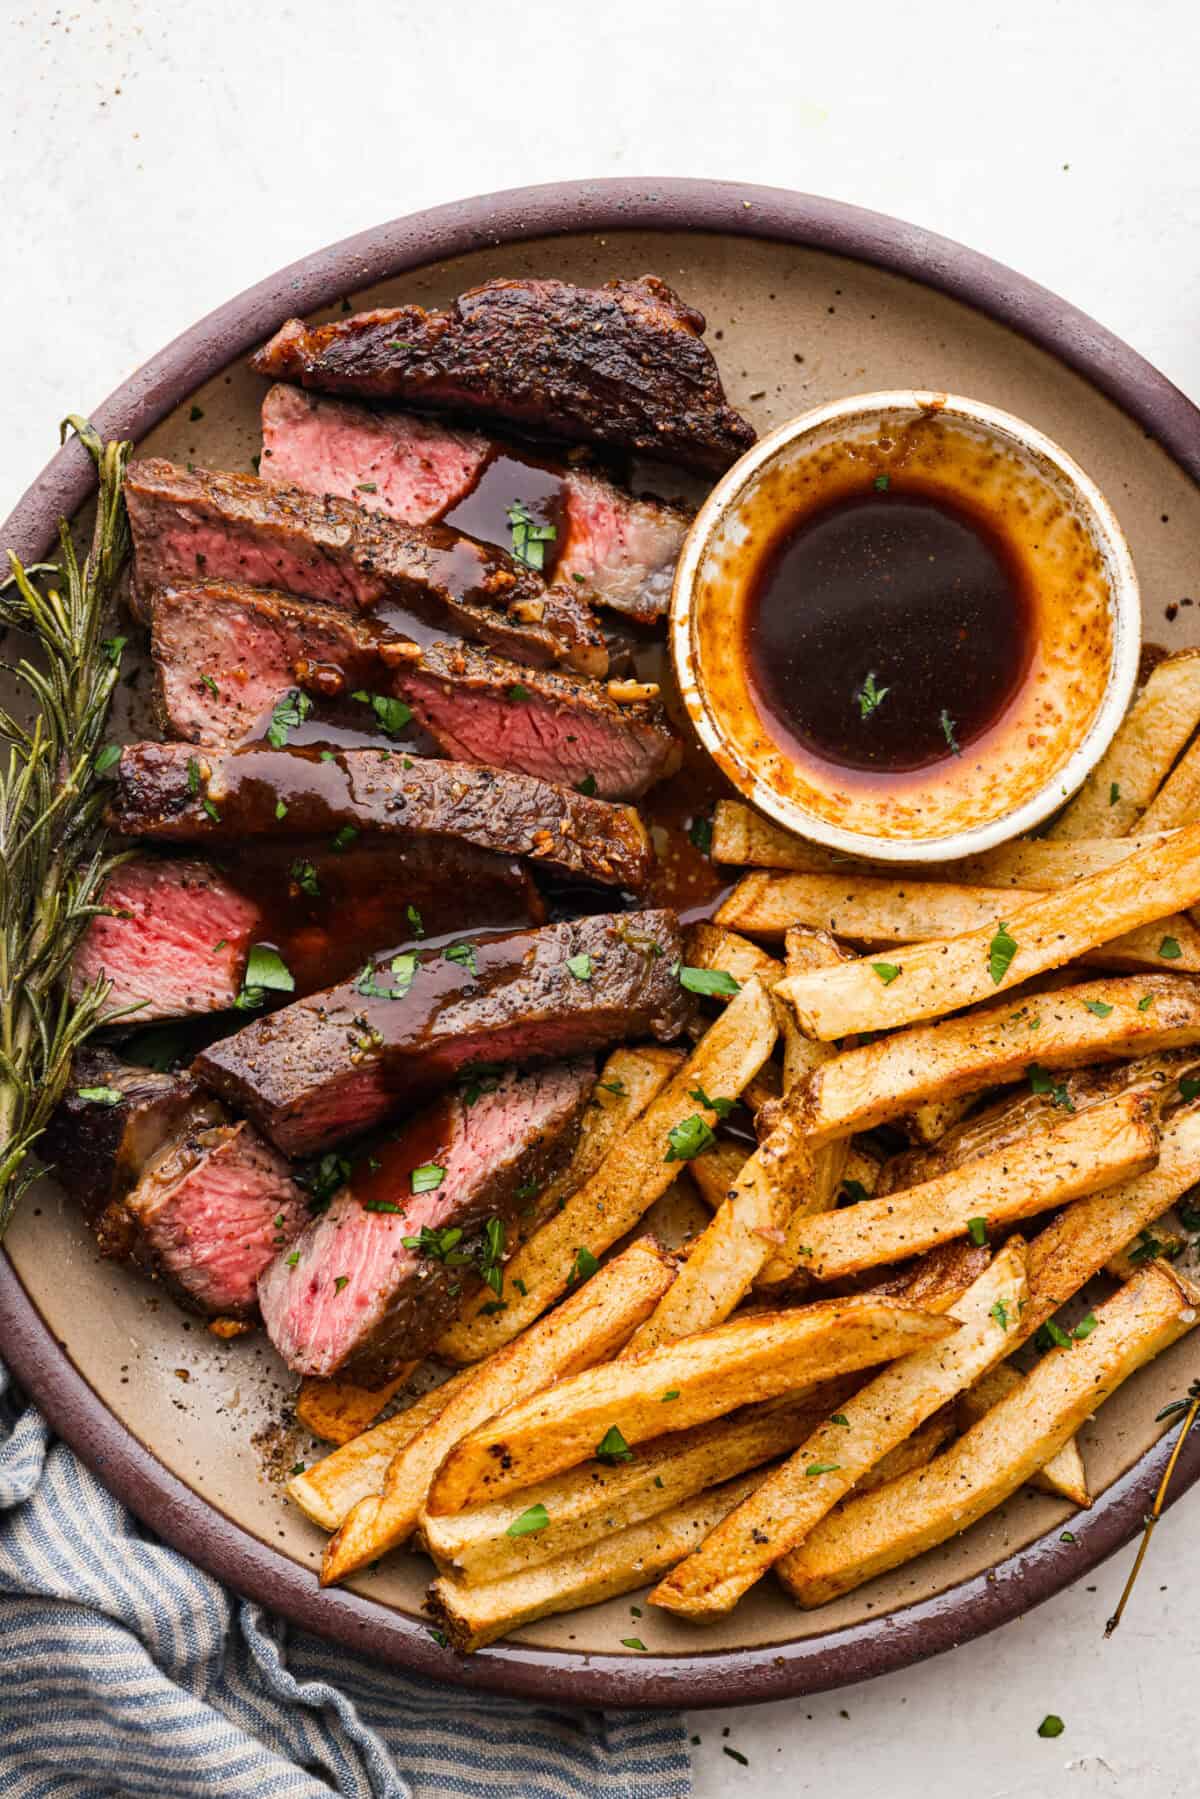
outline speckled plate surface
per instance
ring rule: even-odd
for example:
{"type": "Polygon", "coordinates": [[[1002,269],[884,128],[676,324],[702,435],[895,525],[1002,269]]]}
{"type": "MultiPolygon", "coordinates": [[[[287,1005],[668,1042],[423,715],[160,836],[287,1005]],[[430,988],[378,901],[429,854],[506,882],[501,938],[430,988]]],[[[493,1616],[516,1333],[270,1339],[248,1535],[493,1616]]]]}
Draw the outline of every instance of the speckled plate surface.
{"type": "MultiPolygon", "coordinates": [[[[703,309],[730,396],[762,430],[837,394],[906,387],[952,389],[1025,416],[1073,454],[1107,494],[1130,541],[1143,591],[1145,639],[1172,647],[1200,641],[1200,606],[1191,605],[1200,517],[1200,412],[1127,347],[1047,292],[967,250],[900,222],[799,194],[713,183],[618,181],[561,185],[490,196],[393,222],[317,254],[235,299],[161,353],[92,414],[104,435],[131,435],[145,452],[239,468],[255,453],[261,384],[244,369],[244,354],[288,316],[412,300],[435,305],[494,274],[554,274],[586,283],[654,271],[703,309]]],[[[1196,1349],[1186,1340],[1125,1386],[1082,1437],[1095,1505],[1070,1520],[1075,1543],[1060,1542],[1066,1505],[1025,1491],[958,1540],[817,1613],[801,1614],[768,1581],[723,1624],[700,1633],[647,1608],[637,1626],[648,1653],[626,1652],[628,1599],[539,1624],[470,1659],[440,1649],[419,1617],[426,1565],[401,1554],[341,1592],[319,1593],[314,1577],[323,1539],[283,1498],[275,1471],[310,1455],[310,1441],[279,1422],[295,1385],[261,1336],[223,1344],[127,1270],[100,1262],[67,1197],[45,1182],[28,1200],[0,1259],[0,1350],[62,1434],[148,1525],[237,1588],[301,1622],[392,1662],[449,1680],[575,1704],[702,1705],[782,1697],[864,1678],[945,1649],[1008,1619],[1083,1574],[1136,1531],[1166,1456],[1154,1414],[1195,1375],[1196,1349]]],[[[49,464],[0,532],[0,544],[34,560],[47,551],[59,512],[74,513],[91,491],[90,466],[76,445],[49,464]]],[[[1200,1475],[1200,1435],[1184,1451],[1176,1494],[1200,1475]]]]}

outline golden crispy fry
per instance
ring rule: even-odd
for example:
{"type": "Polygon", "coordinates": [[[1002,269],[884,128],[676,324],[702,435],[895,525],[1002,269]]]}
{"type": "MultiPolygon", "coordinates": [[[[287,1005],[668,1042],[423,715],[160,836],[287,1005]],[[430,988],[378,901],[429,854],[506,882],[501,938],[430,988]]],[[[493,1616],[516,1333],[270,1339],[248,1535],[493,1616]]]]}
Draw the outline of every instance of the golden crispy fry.
{"type": "Polygon", "coordinates": [[[342,1446],[287,1483],[287,1493],[312,1521],[332,1533],[361,1499],[382,1489],[388,1466],[397,1453],[444,1410],[460,1386],[474,1371],[463,1371],[415,1400],[408,1408],[342,1446]]]}
{"type": "Polygon", "coordinates": [[[925,1466],[955,1434],[955,1412],[952,1404],[947,1404],[902,1442],[889,1451],[855,1483],[851,1491],[857,1496],[868,1493],[917,1468],[925,1466]]]}
{"type": "Polygon", "coordinates": [[[636,1332],[623,1353],[627,1357],[641,1355],[664,1344],[711,1329],[729,1317],[774,1253],[785,1245],[785,1228],[796,1215],[808,1213],[823,1200],[803,1131],[784,1115],[746,1162],[711,1222],[691,1247],[686,1264],[649,1319],[636,1332]]]}
{"type": "Polygon", "coordinates": [[[1192,1106],[1167,1119],[1162,1129],[1157,1166],[1144,1175],[1086,1199],[1066,1209],[1031,1240],[1028,1261],[1030,1293],[1018,1336],[1024,1342],[1121,1249],[1154,1222],[1200,1178],[1200,1110],[1192,1106]]]}
{"type": "Polygon", "coordinates": [[[953,1323],[898,1301],[852,1298],[826,1301],[787,1312],[755,1313],[726,1323],[709,1332],[664,1346],[637,1360],[618,1361],[562,1381],[552,1390],[511,1406],[458,1443],[439,1468],[426,1505],[431,1513],[451,1512],[541,1481],[593,1457],[612,1429],[621,1434],[616,1453],[668,1430],[681,1430],[749,1404],[900,1355],[954,1333],[953,1323]]]}
{"type": "Polygon", "coordinates": [[[972,858],[945,865],[946,876],[991,887],[1059,890],[1071,887],[1078,881],[1113,866],[1140,850],[1161,848],[1169,839],[1169,833],[1140,831],[1135,836],[1054,841],[1037,838],[1020,838],[972,858]]]}
{"type": "Polygon", "coordinates": [[[1129,1179],[1155,1165],[1159,1134],[1150,1104],[1142,1095],[1122,1095],[1077,1115],[1071,1115],[1029,1138],[915,1187],[812,1218],[808,1226],[808,1253],[803,1264],[818,1280],[832,1280],[921,1252],[967,1232],[969,1220],[982,1218],[995,1228],[1129,1179]]]}
{"type": "Polygon", "coordinates": [[[651,1240],[641,1239],[602,1269],[579,1291],[480,1366],[465,1372],[449,1403],[389,1464],[381,1491],[358,1501],[328,1545],[322,1570],[322,1585],[339,1580],[404,1540],[414,1529],[436,1469],[452,1446],[496,1412],[509,1408],[519,1399],[615,1353],[650,1312],[675,1274],[672,1265],[651,1240]]]}
{"type": "Polygon", "coordinates": [[[1166,658],[1155,667],[1118,729],[1109,748],[1048,834],[1052,839],[1119,838],[1132,831],[1200,722],[1200,651],[1186,650],[1166,658]]]}
{"type": "Polygon", "coordinates": [[[718,1139],[717,1144],[689,1163],[689,1172],[706,1205],[714,1212],[723,1204],[748,1158],[748,1152],[744,1145],[728,1139],[718,1139]]]}
{"type": "Polygon", "coordinates": [[[798,1544],[876,1463],[1004,1355],[1026,1293],[1025,1243],[1014,1236],[947,1314],[962,1326],[950,1340],[919,1350],[893,1363],[822,1424],[684,1561],[651,1592],[650,1602],[683,1616],[700,1620],[724,1614],[775,1562],[798,1544]]]}
{"type": "Polygon", "coordinates": [[[411,1376],[418,1364],[410,1362],[405,1364],[389,1382],[378,1388],[366,1388],[349,1381],[336,1378],[325,1380],[306,1378],[302,1383],[295,1407],[297,1420],[315,1436],[336,1444],[342,1445],[361,1435],[411,1376]]]}
{"type": "Polygon", "coordinates": [[[1200,738],[1196,738],[1185,751],[1140,820],[1138,826],[1139,836],[1148,832],[1173,830],[1194,822],[1200,817],[1200,738]]]}
{"type": "Polygon", "coordinates": [[[959,1533],[1004,1501],[1050,1459],[1126,1377],[1193,1327],[1198,1316],[1194,1297],[1162,1263],[1154,1263],[1096,1309],[1097,1326],[1088,1337],[1047,1353],[1022,1384],[931,1464],[827,1516],[778,1567],[787,1590],[804,1607],[818,1606],[959,1533]]]}
{"type": "Polygon", "coordinates": [[[958,1018],[919,1027],[843,1053],[829,1060],[810,1080],[808,1087],[788,1096],[782,1104],[800,1113],[815,1144],[888,1121],[934,1095],[942,1098],[1022,1078],[1032,1062],[1050,1070],[1153,1053],[1200,1042],[1200,986],[1182,977],[1156,976],[1097,980],[1047,993],[1034,993],[958,1018]]]}
{"type": "MultiPolygon", "coordinates": [[[[630,1126],[641,1115],[683,1065],[684,1056],[678,1051],[649,1046],[634,1050],[619,1049],[606,1058],[584,1118],[576,1148],[566,1168],[542,1190],[534,1202],[540,1223],[556,1215],[562,1203],[589,1180],[630,1126]]],[[[436,1354],[455,1364],[476,1361],[508,1337],[488,1329],[495,1314],[486,1314],[484,1308],[496,1301],[493,1292],[485,1285],[466,1301],[459,1316],[438,1341],[436,1354]]],[[[515,1252],[505,1267],[505,1303],[515,1299],[511,1276],[522,1277],[515,1252]]],[[[537,1225],[524,1241],[537,1238],[537,1225]]]]}
{"type": "Polygon", "coordinates": [[[986,1243],[976,1244],[962,1238],[941,1244],[899,1270],[888,1273],[862,1290],[872,1294],[900,1298],[925,1310],[946,1312],[989,1267],[993,1254],[986,1243]]]}
{"type": "MultiPolygon", "coordinates": [[[[993,932],[1002,918],[1045,897],[1042,891],[863,876],[811,876],[755,872],[744,877],[716,914],[721,924],[774,937],[796,924],[825,929],[860,944],[883,948],[959,936],[988,926],[993,932]]],[[[1200,968],[1200,933],[1187,918],[1178,914],[1116,938],[1086,952],[1083,959],[1111,967],[1158,968],[1158,947],[1167,933],[1180,945],[1174,972],[1194,972],[1200,968]]]]}
{"type": "Polygon", "coordinates": [[[784,973],[780,962],[749,940],[715,924],[700,922],[689,927],[685,940],[685,957],[689,966],[724,971],[742,985],[756,974],[769,987],[784,973]]]}
{"type": "Polygon", "coordinates": [[[862,1383],[859,1375],[822,1383],[798,1400],[777,1401],[646,1443],[632,1460],[611,1465],[590,1462],[503,1499],[451,1514],[422,1516],[423,1539],[442,1572],[472,1584],[498,1579],[527,1567],[571,1553],[672,1506],[697,1493],[791,1451],[862,1383]],[[510,1536],[508,1527],[540,1505],[547,1514],[544,1527],[510,1536]]]}
{"type": "Polygon", "coordinates": [[[712,859],[717,862],[746,866],[793,868],[809,872],[836,872],[854,864],[853,860],[793,834],[765,819],[741,802],[722,800],[716,806],[713,821],[712,859]]]}
{"type": "Polygon", "coordinates": [[[1119,1281],[1128,1280],[1145,1262],[1160,1256],[1169,1261],[1175,1261],[1187,1248],[1187,1238],[1174,1209],[1168,1209],[1155,1223],[1153,1228],[1144,1228],[1134,1240],[1108,1258],[1104,1265],[1104,1271],[1119,1281]]]}
{"type": "Polygon", "coordinates": [[[974,1102],[976,1094],[966,1093],[949,1099],[932,1099],[916,1105],[902,1122],[913,1143],[929,1147],[937,1144],[953,1126],[961,1120],[974,1102]]]}
{"type": "MultiPolygon", "coordinates": [[[[1054,1495],[1064,1497],[1081,1507],[1090,1506],[1091,1500],[1081,1456],[1076,1439],[1072,1437],[1031,1479],[1029,1484],[1054,1495]]],[[[1009,1363],[1000,1363],[989,1370],[959,1396],[958,1413],[960,1429],[966,1431],[1003,1399],[1024,1384],[1025,1377],[1009,1363]]]]}
{"type": "Polygon", "coordinates": [[[591,1177],[517,1251],[505,1268],[504,1312],[477,1315],[450,1328],[438,1348],[456,1360],[476,1360],[512,1340],[567,1289],[581,1257],[596,1258],[629,1231],[675,1178],[680,1162],[666,1159],[671,1151],[669,1133],[684,1121],[697,1116],[711,1128],[718,1122],[717,1114],[694,1097],[699,1091],[711,1098],[737,1098],[772,1053],[777,1035],[770,998],[758,980],[752,978],[714,1021],[685,1064],[629,1128],[623,1130],[591,1177]]]}
{"type": "Polygon", "coordinates": [[[889,957],[870,957],[839,968],[783,979],[776,991],[795,1006],[801,1027],[808,1034],[827,1041],[857,1030],[890,1028],[963,1007],[1069,961],[1091,949],[1191,905],[1200,897],[1200,824],[1177,832],[1161,849],[1143,851],[1063,892],[1051,893],[1010,913],[1003,934],[988,927],[954,938],[890,952],[889,957]]]}
{"type": "Polygon", "coordinates": [[[524,1624],[546,1616],[593,1604],[646,1585],[689,1552],[732,1506],[745,1496],[759,1476],[749,1475],[689,1499],[667,1511],[567,1555],[485,1585],[470,1585],[442,1577],[432,1583],[427,1607],[456,1651],[473,1652],[524,1624]]]}

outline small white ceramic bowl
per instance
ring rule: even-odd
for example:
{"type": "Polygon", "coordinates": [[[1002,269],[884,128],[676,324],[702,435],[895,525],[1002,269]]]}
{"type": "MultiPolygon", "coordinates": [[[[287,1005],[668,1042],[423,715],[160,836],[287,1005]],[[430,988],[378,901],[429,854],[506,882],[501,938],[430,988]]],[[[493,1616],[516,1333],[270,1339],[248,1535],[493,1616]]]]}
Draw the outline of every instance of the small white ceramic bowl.
{"type": "Polygon", "coordinates": [[[978,853],[1040,824],[1078,788],[1105,751],[1130,701],[1140,657],[1141,610],[1137,580],[1126,540],[1109,503],[1078,464],[1037,429],[1006,412],[959,396],[901,390],[849,397],[812,410],[766,435],[723,476],[697,513],[677,566],[671,612],[671,649],[681,696],[702,743],[742,795],[789,830],[851,856],[894,862],[934,862],[978,853]],[[938,467],[959,470],[946,496],[965,495],[991,513],[1024,557],[1035,609],[1031,666],[999,729],[959,757],[885,782],[859,782],[801,762],[779,744],[754,697],[745,654],[745,615],[764,548],[788,521],[830,498],[869,488],[882,472],[903,482],[905,468],[936,485],[938,467]]]}

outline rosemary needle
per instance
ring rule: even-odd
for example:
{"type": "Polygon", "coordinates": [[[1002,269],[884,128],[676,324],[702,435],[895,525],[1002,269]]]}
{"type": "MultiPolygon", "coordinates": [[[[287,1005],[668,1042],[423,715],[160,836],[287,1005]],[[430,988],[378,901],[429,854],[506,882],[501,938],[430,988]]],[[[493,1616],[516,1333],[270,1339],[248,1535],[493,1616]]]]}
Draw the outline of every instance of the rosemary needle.
{"type": "Polygon", "coordinates": [[[101,818],[105,796],[98,774],[111,697],[119,676],[120,651],[101,636],[130,541],[121,487],[131,444],[102,442],[89,422],[71,416],[61,430],[73,429],[96,464],[100,491],[90,545],[81,564],[66,521],[59,522],[59,565],[26,570],[10,552],[11,572],[0,587],[0,627],[22,633],[32,640],[31,654],[6,667],[32,701],[29,726],[0,706],[0,1235],[34,1174],[28,1159],[67,1083],[72,1055],[103,1016],[110,985],[101,978],[73,997],[68,989],[71,959],[89,919],[99,911],[102,887],[115,861],[105,855],[101,818]]]}

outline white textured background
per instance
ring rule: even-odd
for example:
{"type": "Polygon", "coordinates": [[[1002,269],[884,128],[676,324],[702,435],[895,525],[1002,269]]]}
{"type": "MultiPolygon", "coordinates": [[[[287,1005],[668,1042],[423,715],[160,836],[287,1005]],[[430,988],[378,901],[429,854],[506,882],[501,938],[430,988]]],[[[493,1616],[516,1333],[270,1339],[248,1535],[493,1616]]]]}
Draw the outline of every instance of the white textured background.
{"type": "MultiPolygon", "coordinates": [[[[91,406],[172,336],[236,291],[310,249],[399,213],[510,184],[595,175],[700,175],[790,185],[890,211],[967,242],[1049,285],[1114,329],[1200,401],[1200,7],[1192,0],[854,0],[819,6],[808,0],[522,0],[295,0],[80,0],[65,6],[9,0],[0,7],[0,269],[7,306],[0,348],[0,514],[7,510],[52,450],[58,417],[91,406]]],[[[1163,1525],[1129,1619],[1110,1645],[1101,1636],[1127,1557],[1012,1626],[926,1666],[819,1700],[696,1717],[698,1799],[794,1794],[879,1799],[1190,1799],[1200,1790],[1194,1697],[1200,1673],[1200,1577],[1190,1567],[1200,1501],[1194,1494],[1163,1525]],[[1036,1725],[1052,1709],[1067,1723],[1061,1739],[1039,1740],[1036,1725]]]]}

